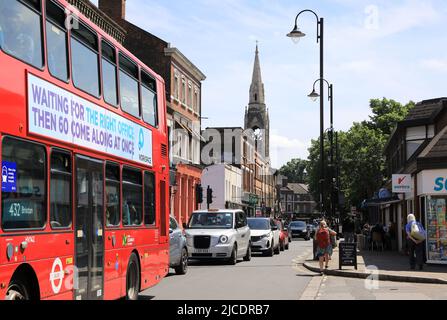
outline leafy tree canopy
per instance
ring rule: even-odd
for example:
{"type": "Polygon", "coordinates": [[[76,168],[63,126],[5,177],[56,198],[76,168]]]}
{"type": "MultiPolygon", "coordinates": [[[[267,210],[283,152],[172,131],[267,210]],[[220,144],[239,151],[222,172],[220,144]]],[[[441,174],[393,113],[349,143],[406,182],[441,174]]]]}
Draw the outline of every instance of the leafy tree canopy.
{"type": "Polygon", "coordinates": [[[297,158],[293,159],[283,166],[282,166],[279,173],[287,177],[289,183],[306,183],[306,179],[305,172],[307,165],[308,162],[309,161],[297,158]]]}

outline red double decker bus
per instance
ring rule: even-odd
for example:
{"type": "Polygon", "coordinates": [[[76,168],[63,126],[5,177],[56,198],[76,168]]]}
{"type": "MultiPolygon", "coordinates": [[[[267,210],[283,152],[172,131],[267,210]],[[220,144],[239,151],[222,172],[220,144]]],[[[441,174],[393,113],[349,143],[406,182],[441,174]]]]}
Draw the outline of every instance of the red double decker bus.
{"type": "Polygon", "coordinates": [[[169,266],[168,196],[169,169],[164,81],[112,38],[83,16],[72,14],[76,11],[64,0],[1,0],[0,5],[0,151],[2,171],[0,234],[0,299],[113,299],[125,296],[129,299],[136,299],[140,291],[156,284],[167,274],[169,266]]]}

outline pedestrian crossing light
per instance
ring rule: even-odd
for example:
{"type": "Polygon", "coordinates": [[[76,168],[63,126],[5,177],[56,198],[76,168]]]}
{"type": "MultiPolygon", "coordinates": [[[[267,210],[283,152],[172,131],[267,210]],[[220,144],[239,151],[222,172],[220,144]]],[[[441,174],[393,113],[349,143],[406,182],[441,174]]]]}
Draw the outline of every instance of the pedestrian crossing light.
{"type": "Polygon", "coordinates": [[[202,184],[196,184],[196,203],[199,204],[203,203],[203,189],[201,185],[202,184]]]}
{"type": "Polygon", "coordinates": [[[207,204],[209,204],[213,202],[212,197],[213,199],[213,191],[208,185],[207,190],[207,204]]]}

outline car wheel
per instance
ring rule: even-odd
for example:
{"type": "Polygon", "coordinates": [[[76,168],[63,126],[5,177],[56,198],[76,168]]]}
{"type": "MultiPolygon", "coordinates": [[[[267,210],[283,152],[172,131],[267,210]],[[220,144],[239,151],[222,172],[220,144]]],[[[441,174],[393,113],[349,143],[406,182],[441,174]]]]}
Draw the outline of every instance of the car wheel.
{"type": "Polygon", "coordinates": [[[233,248],[232,254],[228,262],[229,262],[230,265],[236,265],[237,261],[237,245],[235,244],[233,248]]]}
{"type": "Polygon", "coordinates": [[[245,260],[243,261],[250,261],[251,259],[251,244],[249,244],[247,250],[247,252],[243,259],[245,260]]]}
{"type": "Polygon", "coordinates": [[[137,257],[135,253],[132,253],[130,257],[127,269],[126,278],[126,299],[129,300],[137,300],[140,286],[140,273],[138,261],[137,257]]]}
{"type": "Polygon", "coordinates": [[[277,256],[277,254],[280,254],[280,245],[279,243],[275,249],[274,248],[274,252],[277,256]]]}
{"type": "Polygon", "coordinates": [[[274,253],[274,244],[272,241],[271,246],[269,249],[268,251],[267,249],[266,255],[270,257],[272,257],[274,253]]]}
{"type": "Polygon", "coordinates": [[[182,253],[180,265],[175,268],[174,267],[176,274],[181,275],[182,275],[186,274],[188,267],[188,254],[186,248],[182,248],[182,253]]]}

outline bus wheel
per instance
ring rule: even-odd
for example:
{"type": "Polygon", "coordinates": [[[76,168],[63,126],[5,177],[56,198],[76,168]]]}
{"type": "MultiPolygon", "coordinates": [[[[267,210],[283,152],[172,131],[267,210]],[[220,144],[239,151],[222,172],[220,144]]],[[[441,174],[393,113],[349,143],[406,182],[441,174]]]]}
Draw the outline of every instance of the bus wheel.
{"type": "Polygon", "coordinates": [[[130,257],[127,269],[126,280],[126,299],[129,300],[137,300],[139,291],[140,276],[140,272],[139,267],[137,256],[133,252],[130,257]]]}
{"type": "Polygon", "coordinates": [[[29,295],[27,287],[25,282],[20,279],[13,279],[8,287],[5,299],[8,300],[29,300],[29,295]]]}

